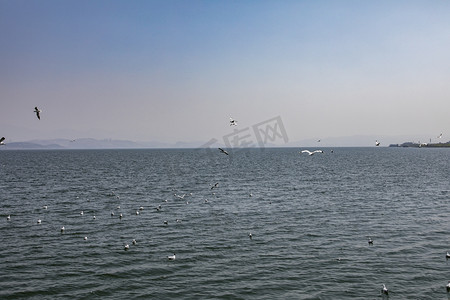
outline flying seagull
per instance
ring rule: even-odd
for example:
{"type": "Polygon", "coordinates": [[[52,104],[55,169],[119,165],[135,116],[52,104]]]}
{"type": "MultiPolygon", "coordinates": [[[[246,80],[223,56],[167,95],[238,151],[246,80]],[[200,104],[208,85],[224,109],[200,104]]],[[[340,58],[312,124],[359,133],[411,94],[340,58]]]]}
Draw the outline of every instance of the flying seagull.
{"type": "Polygon", "coordinates": [[[311,156],[312,155],[314,155],[316,153],[324,153],[323,150],[316,150],[312,152],[308,150],[304,150],[300,152],[302,153],[306,153],[311,156]]]}
{"type": "Polygon", "coordinates": [[[43,110],[39,110],[38,107],[35,107],[34,113],[35,112],[38,119],[40,120],[40,114],[42,111],[43,110]]]}
{"type": "Polygon", "coordinates": [[[212,184],[211,190],[218,187],[219,183],[220,182],[216,182],[213,186],[212,184]]]}
{"type": "Polygon", "coordinates": [[[2,137],[0,140],[0,145],[5,145],[4,141],[5,139],[5,137],[2,137]]]}
{"type": "Polygon", "coordinates": [[[229,155],[229,153],[223,149],[222,148],[218,148],[221,152],[227,155],[229,155]]]}
{"type": "Polygon", "coordinates": [[[237,121],[230,117],[230,126],[237,126],[237,121]]]}
{"type": "Polygon", "coordinates": [[[378,146],[380,145],[380,142],[378,142],[377,139],[375,145],[378,146]]]}
{"type": "Polygon", "coordinates": [[[442,138],[442,134],[443,136],[442,132],[438,137],[438,138],[442,138]]]}

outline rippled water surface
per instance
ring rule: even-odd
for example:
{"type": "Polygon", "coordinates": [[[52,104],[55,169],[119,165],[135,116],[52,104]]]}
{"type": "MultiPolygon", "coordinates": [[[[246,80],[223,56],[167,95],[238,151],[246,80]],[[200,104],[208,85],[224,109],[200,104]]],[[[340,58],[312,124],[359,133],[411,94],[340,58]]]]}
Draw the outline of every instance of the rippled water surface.
{"type": "Polygon", "coordinates": [[[445,288],[450,276],[450,262],[444,256],[450,249],[450,149],[374,148],[338,148],[311,156],[299,153],[299,149],[233,150],[228,157],[216,150],[108,150],[62,151],[0,151],[0,243],[0,299],[383,299],[380,292],[383,282],[390,289],[389,299],[450,299],[445,288]],[[167,256],[176,253],[176,260],[168,261],[167,256]],[[373,245],[367,244],[369,235],[374,241],[373,245]],[[131,245],[128,251],[123,250],[125,243],[131,245]]]}

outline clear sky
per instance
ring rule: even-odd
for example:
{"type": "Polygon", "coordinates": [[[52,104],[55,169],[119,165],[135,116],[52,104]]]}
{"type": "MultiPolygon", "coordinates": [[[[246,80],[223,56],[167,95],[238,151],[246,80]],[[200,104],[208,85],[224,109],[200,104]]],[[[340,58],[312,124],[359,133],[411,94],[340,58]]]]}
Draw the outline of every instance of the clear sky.
{"type": "Polygon", "coordinates": [[[79,138],[83,137],[125,139],[139,141],[206,141],[230,133],[229,116],[235,118],[241,128],[281,115],[290,140],[360,135],[390,136],[397,135],[424,135],[437,136],[443,131],[447,141],[450,134],[450,0],[398,1],[193,1],[39,0],[0,0],[0,135],[16,141],[38,138],[79,138]],[[42,117],[39,122],[33,112],[35,105],[42,109],[42,117]]]}

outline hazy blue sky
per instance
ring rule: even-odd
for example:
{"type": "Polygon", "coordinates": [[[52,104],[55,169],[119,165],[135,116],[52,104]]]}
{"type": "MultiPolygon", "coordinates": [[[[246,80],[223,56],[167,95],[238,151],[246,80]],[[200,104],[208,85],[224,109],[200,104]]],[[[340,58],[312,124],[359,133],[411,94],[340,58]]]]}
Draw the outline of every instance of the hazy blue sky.
{"type": "Polygon", "coordinates": [[[235,118],[242,129],[275,116],[281,116],[290,140],[358,135],[373,135],[381,137],[396,135],[436,136],[443,131],[447,141],[450,135],[450,1],[217,1],[122,1],[0,0],[0,73],[1,135],[15,141],[37,138],[77,138],[84,137],[126,139],[141,141],[207,141],[230,133],[229,116],[235,118]],[[37,120],[33,112],[35,105],[43,109],[41,121],[37,120]]]}

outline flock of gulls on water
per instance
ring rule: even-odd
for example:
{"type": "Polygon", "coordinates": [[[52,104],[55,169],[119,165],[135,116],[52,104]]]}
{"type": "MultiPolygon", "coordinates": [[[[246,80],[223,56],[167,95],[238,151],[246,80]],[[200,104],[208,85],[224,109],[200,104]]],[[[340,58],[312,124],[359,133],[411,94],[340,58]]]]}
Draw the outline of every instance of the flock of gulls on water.
{"type": "MultiPolygon", "coordinates": [[[[316,150],[312,151],[308,150],[303,150],[298,153],[305,153],[311,156],[317,153],[324,153],[324,150],[316,150]]],[[[389,295],[389,291],[385,284],[382,284],[381,294],[387,296],[389,295]]],[[[36,117],[40,120],[42,110],[41,110],[36,106],[34,110],[36,117]]],[[[177,258],[175,253],[166,257],[169,261],[173,261],[177,258]]],[[[237,121],[230,117],[230,126],[237,126],[237,121]]],[[[211,185],[211,190],[218,188],[220,182],[217,182],[211,185]]],[[[226,155],[230,155],[227,151],[222,148],[217,148],[220,152],[226,155]]],[[[374,242],[372,238],[368,236],[368,245],[373,246],[374,242]]],[[[6,137],[0,137],[0,145],[5,145],[4,141],[6,137]]],[[[182,199],[186,196],[186,194],[180,195],[174,194],[175,197],[182,199]]],[[[124,250],[126,251],[130,249],[130,246],[127,242],[124,246],[124,250]]],[[[449,280],[446,286],[446,290],[450,293],[450,282],[449,280]]],[[[138,214],[145,208],[141,207],[136,211],[136,215],[140,215],[138,214]]],[[[132,245],[136,245],[137,243],[136,238],[131,241],[132,245]]],[[[254,239],[252,233],[249,233],[248,236],[250,240],[254,239]]],[[[446,260],[450,259],[450,254],[448,251],[446,254],[446,260]]],[[[62,234],[65,232],[65,228],[63,225],[60,230],[62,234]]],[[[375,142],[375,146],[380,146],[380,143],[377,139],[375,142]]],[[[11,214],[6,217],[7,221],[11,221],[11,214]]],[[[160,205],[155,208],[158,211],[160,211],[162,207],[160,205]]],[[[41,224],[43,220],[38,219],[36,224],[41,224]]],[[[48,209],[47,205],[43,205],[43,209],[48,209]]],[[[120,213],[119,218],[122,219],[123,217],[122,213],[120,213]]],[[[80,215],[84,215],[84,211],[80,211],[80,215]]],[[[164,225],[168,225],[168,221],[164,221],[164,225]]],[[[84,236],[84,240],[88,240],[88,236],[84,236]]],[[[442,132],[438,137],[438,138],[442,138],[442,132]]],[[[180,219],[175,220],[177,223],[181,221],[180,219]]],[[[114,212],[111,212],[111,216],[114,216],[114,212]]],[[[92,219],[97,219],[94,215],[92,219]]],[[[252,197],[251,192],[248,196],[252,197]]],[[[321,142],[320,138],[317,142],[321,142]]],[[[205,203],[208,202],[205,198],[205,203]]],[[[187,205],[190,202],[186,202],[187,205]]],[[[116,207],[120,209],[120,206],[116,207]]],[[[330,151],[333,153],[333,150],[330,151]]]]}

